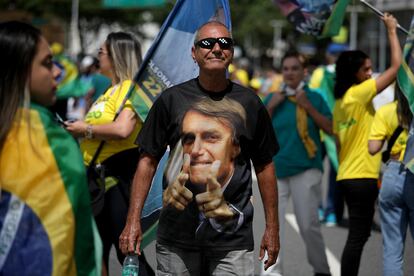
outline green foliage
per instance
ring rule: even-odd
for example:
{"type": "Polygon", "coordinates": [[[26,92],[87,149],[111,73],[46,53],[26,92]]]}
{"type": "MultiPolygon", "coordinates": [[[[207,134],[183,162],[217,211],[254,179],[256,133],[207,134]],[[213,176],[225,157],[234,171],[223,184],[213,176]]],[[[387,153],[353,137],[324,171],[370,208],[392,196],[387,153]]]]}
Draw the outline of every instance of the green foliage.
{"type": "Polygon", "coordinates": [[[233,35],[236,41],[243,44],[244,40],[248,38],[252,41],[254,46],[262,50],[271,46],[273,37],[273,28],[271,25],[271,20],[283,18],[282,17],[276,5],[270,0],[257,0],[253,1],[249,0],[229,0],[230,3],[233,28],[233,35]]]}

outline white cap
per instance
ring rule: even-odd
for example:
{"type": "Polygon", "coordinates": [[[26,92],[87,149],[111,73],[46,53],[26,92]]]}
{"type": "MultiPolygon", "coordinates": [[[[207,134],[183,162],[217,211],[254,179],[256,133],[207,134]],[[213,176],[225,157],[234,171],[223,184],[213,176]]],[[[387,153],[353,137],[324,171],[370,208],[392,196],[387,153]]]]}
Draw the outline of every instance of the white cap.
{"type": "Polygon", "coordinates": [[[94,61],[93,57],[89,56],[85,56],[82,60],[80,66],[82,70],[84,70],[91,66],[94,62],[94,61]]]}

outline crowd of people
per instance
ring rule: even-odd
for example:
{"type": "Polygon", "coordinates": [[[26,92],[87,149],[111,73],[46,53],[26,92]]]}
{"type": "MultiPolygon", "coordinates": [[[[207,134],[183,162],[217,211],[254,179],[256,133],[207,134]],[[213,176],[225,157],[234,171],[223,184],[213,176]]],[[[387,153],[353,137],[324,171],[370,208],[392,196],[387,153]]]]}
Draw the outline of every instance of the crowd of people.
{"type": "Polygon", "coordinates": [[[99,49],[97,62],[90,56],[82,61],[86,78],[97,71],[109,81],[96,95],[94,89],[79,98],[84,101],[85,116],[74,120],[61,120],[59,126],[52,113],[61,69],[53,61],[49,45],[36,28],[21,22],[0,23],[0,60],[14,60],[0,70],[1,121],[0,132],[0,241],[6,228],[13,232],[0,253],[0,272],[6,274],[16,268],[38,271],[37,276],[53,270],[53,275],[65,275],[76,270],[81,275],[108,275],[109,253],[114,246],[120,265],[128,254],[139,254],[140,275],[254,275],[253,210],[252,198],[253,170],[256,176],[265,215],[265,228],[260,245],[261,275],[284,275],[283,259],[287,244],[285,237],[285,213],[290,196],[309,263],[315,275],[331,275],[321,231],[322,223],[334,225],[342,219],[344,199],[348,210],[349,232],[341,257],[341,276],[358,275],[362,251],[370,235],[378,194],[383,238],[383,275],[402,275],[404,244],[408,225],[413,226],[412,173],[403,165],[406,146],[412,119],[408,103],[395,83],[395,101],[375,111],[371,99],[395,81],[403,57],[396,31],[398,23],[393,16],[386,13],[382,18],[387,29],[390,48],[390,66],[373,79],[371,59],[363,52],[332,44],[327,50],[327,64],[310,73],[306,56],[294,50],[288,51],[282,59],[280,73],[269,70],[261,80],[250,81],[246,61],[233,64],[234,42],[228,27],[214,20],[201,26],[196,33],[190,55],[200,68],[198,77],[166,89],[154,102],[144,121],[126,95],[135,84],[133,79],[142,61],[140,41],[132,34],[125,32],[110,33],[99,49]],[[141,249],[143,234],[141,216],[157,167],[167,149],[177,157],[175,166],[168,166],[163,181],[163,204],[158,224],[156,243],[156,270],[151,269],[141,249]],[[59,215],[47,216],[62,210],[60,205],[37,195],[39,189],[47,190],[64,182],[73,210],[82,212],[82,216],[72,215],[69,224],[77,226],[69,231],[64,229],[59,215]],[[46,262],[25,258],[27,247],[20,239],[32,239],[39,231],[52,237],[52,231],[62,231],[69,238],[42,243],[40,247],[31,248],[31,253],[54,252],[46,262]],[[34,224],[39,230],[33,232],[14,229],[11,217],[16,215],[12,204],[24,203],[18,222],[38,214],[45,226],[34,224]],[[322,207],[322,179],[325,156],[329,159],[330,176],[327,208],[322,207]],[[379,191],[381,153],[385,143],[388,149],[382,155],[385,166],[379,191]],[[31,204],[44,200],[49,212],[40,211],[31,204]],[[80,238],[91,241],[82,252],[77,252],[80,238]],[[30,160],[37,160],[37,175],[30,172],[30,160]],[[62,243],[72,250],[63,255],[62,243]],[[21,133],[27,134],[28,139],[22,141],[21,133]],[[58,184],[49,180],[63,178],[58,184]],[[20,166],[11,166],[12,161],[20,166]]]}

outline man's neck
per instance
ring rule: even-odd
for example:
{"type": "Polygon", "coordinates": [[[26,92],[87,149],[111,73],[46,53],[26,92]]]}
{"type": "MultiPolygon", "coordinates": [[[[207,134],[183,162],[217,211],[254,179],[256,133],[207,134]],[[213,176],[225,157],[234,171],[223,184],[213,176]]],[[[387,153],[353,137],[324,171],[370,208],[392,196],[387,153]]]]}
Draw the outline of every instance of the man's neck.
{"type": "Polygon", "coordinates": [[[199,82],[202,87],[206,90],[213,92],[220,92],[226,89],[229,83],[227,78],[226,77],[225,73],[221,72],[220,73],[214,74],[205,74],[207,73],[201,74],[200,72],[199,78],[199,82]]]}

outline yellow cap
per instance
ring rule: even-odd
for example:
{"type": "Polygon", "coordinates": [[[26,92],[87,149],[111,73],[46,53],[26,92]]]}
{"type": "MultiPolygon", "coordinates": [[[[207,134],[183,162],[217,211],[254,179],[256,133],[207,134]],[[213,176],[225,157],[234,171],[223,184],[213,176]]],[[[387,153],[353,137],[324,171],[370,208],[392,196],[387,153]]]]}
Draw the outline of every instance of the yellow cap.
{"type": "Polygon", "coordinates": [[[50,47],[51,50],[53,55],[58,55],[62,53],[63,51],[63,45],[57,42],[53,42],[50,47]]]}
{"type": "Polygon", "coordinates": [[[261,83],[262,84],[260,79],[256,77],[254,78],[252,78],[250,82],[250,87],[252,87],[252,88],[257,90],[258,89],[261,87],[261,83]]]}
{"type": "Polygon", "coordinates": [[[233,73],[235,70],[235,66],[232,64],[230,64],[228,68],[229,73],[233,73]]]}

